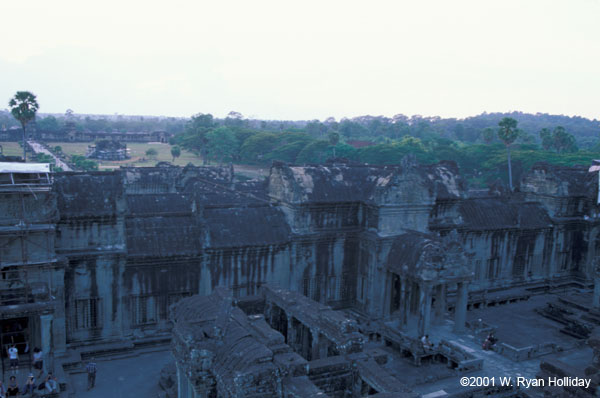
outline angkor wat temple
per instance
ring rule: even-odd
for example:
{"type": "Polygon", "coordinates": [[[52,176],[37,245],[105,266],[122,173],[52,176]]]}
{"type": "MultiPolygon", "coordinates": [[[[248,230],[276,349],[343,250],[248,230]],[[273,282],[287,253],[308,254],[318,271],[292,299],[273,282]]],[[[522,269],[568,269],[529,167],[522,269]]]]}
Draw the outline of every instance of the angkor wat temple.
{"type": "MultiPolygon", "coordinates": [[[[461,389],[457,376],[512,372],[495,376],[552,374],[596,377],[598,366],[592,365],[592,349],[584,341],[595,342],[594,327],[600,323],[600,280],[595,272],[600,252],[598,190],[598,175],[583,167],[564,167],[536,164],[512,194],[497,188],[484,193],[468,190],[454,162],[423,166],[408,160],[397,166],[376,166],[341,163],[307,166],[274,164],[266,181],[235,182],[232,169],[188,167],[123,168],[112,172],[69,172],[51,175],[45,170],[0,163],[0,268],[0,326],[3,354],[8,343],[41,347],[49,356],[48,367],[66,367],[97,347],[172,341],[177,371],[175,390],[179,397],[452,397],[494,394],[507,397],[536,396],[539,391],[483,386],[461,389]],[[490,353],[475,349],[490,330],[499,335],[499,344],[490,353]],[[428,333],[436,347],[425,351],[419,339],[428,333]]],[[[554,396],[595,396],[594,389],[545,389],[554,396]]]]}

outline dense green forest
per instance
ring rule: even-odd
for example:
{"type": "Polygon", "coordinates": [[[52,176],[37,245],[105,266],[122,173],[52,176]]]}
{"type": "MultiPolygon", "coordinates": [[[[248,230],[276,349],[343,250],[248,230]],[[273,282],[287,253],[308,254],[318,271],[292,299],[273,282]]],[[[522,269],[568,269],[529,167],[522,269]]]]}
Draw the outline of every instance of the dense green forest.
{"type": "MultiPolygon", "coordinates": [[[[473,186],[486,186],[499,178],[508,183],[507,147],[498,134],[500,121],[507,117],[516,121],[514,138],[510,145],[513,180],[518,181],[521,175],[534,163],[541,160],[564,165],[589,164],[591,160],[600,156],[600,121],[578,117],[542,114],[510,113],[486,113],[464,119],[396,115],[392,118],[365,116],[337,121],[332,118],[321,121],[273,121],[248,119],[236,112],[231,112],[225,119],[217,119],[209,114],[198,114],[188,119],[179,118],[131,117],[85,117],[72,114],[68,117],[38,116],[36,126],[37,130],[58,132],[66,128],[66,120],[70,120],[70,128],[94,131],[136,131],[165,130],[175,134],[170,143],[192,151],[206,160],[217,164],[229,162],[267,165],[276,160],[292,163],[319,163],[334,156],[360,162],[374,164],[396,164],[407,154],[413,154],[421,163],[431,163],[443,160],[455,160],[473,186]]],[[[6,112],[0,112],[0,124],[6,127],[16,126],[16,121],[6,112]]]]}
{"type": "Polygon", "coordinates": [[[215,120],[210,114],[197,114],[187,123],[184,132],[175,136],[171,142],[201,155],[209,161],[254,164],[268,164],[275,160],[293,163],[319,163],[335,156],[353,161],[372,164],[397,164],[406,154],[412,154],[422,163],[432,163],[444,160],[451,160],[456,162],[473,187],[485,187],[499,179],[508,182],[507,149],[510,149],[513,181],[518,181],[523,173],[539,160],[562,165],[588,164],[598,156],[598,145],[600,129],[597,122],[581,118],[573,118],[538,115],[525,115],[523,126],[515,116],[524,114],[507,114],[483,115],[469,119],[468,128],[447,119],[397,118],[393,119],[366,117],[338,122],[332,120],[307,122],[304,126],[271,131],[263,124],[262,128],[253,128],[251,122],[239,117],[229,117],[224,120],[215,120]],[[510,139],[502,135],[500,124],[504,120],[514,121],[510,139]],[[580,139],[565,126],[579,126],[586,126],[578,130],[580,139]],[[565,125],[550,125],[556,119],[565,125]]]}
{"type": "MultiPolygon", "coordinates": [[[[561,126],[575,137],[578,147],[582,149],[591,149],[596,145],[600,136],[600,121],[576,116],[551,115],[542,113],[530,114],[520,112],[502,113],[485,113],[464,119],[397,115],[391,118],[380,116],[364,116],[336,121],[333,117],[322,121],[275,121],[248,119],[236,112],[231,112],[226,119],[213,119],[216,124],[271,132],[290,131],[302,131],[313,137],[325,139],[330,131],[338,131],[343,139],[351,139],[384,142],[388,139],[398,139],[408,135],[422,139],[429,139],[440,137],[466,143],[482,142],[482,132],[488,127],[496,128],[501,118],[508,117],[517,120],[520,129],[535,140],[539,140],[539,133],[543,128],[553,129],[557,126],[561,126]]],[[[182,133],[190,119],[169,117],[97,116],[92,117],[71,113],[70,119],[77,130],[104,131],[144,131],[163,130],[173,133],[182,133]]],[[[36,121],[37,129],[49,131],[59,131],[65,128],[66,115],[38,116],[36,121]]],[[[8,111],[0,111],[0,128],[19,127],[18,123],[8,111]]]]}

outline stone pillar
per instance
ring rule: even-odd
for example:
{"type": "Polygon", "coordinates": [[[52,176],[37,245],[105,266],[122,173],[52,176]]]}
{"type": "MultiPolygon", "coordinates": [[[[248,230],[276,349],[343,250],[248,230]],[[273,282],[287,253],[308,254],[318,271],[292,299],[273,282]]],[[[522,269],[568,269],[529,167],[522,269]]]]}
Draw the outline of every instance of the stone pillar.
{"type": "Polygon", "coordinates": [[[468,286],[467,282],[459,282],[457,289],[457,298],[455,308],[455,320],[454,331],[458,333],[463,332],[465,329],[466,318],[468,299],[468,286]]]}
{"type": "Polygon", "coordinates": [[[311,348],[311,360],[313,360],[320,359],[319,352],[319,332],[311,329],[310,332],[312,337],[311,348]]]}
{"type": "Polygon", "coordinates": [[[405,304],[406,300],[405,295],[406,287],[406,283],[405,278],[400,278],[400,288],[398,308],[399,310],[399,324],[401,328],[403,327],[405,323],[406,313],[406,306],[405,304]]]}
{"type": "Polygon", "coordinates": [[[443,323],[446,310],[446,284],[441,284],[436,287],[435,315],[435,319],[436,323],[443,323]]]}
{"type": "Polygon", "coordinates": [[[272,304],[270,300],[266,300],[265,307],[265,319],[267,323],[273,327],[273,311],[272,304]]]}
{"type": "Polygon", "coordinates": [[[356,366],[352,366],[352,376],[353,380],[352,387],[352,398],[361,398],[362,383],[363,383],[356,366]]]}
{"type": "Polygon", "coordinates": [[[52,338],[52,326],[53,314],[46,314],[44,315],[40,315],[40,331],[41,349],[43,353],[44,357],[43,365],[45,374],[52,369],[53,361],[53,355],[51,342],[52,338]]]}
{"type": "Polygon", "coordinates": [[[388,317],[391,313],[391,304],[393,296],[393,278],[391,272],[386,272],[384,290],[385,290],[384,299],[384,303],[383,316],[388,317]]]}
{"type": "MultiPolygon", "coordinates": [[[[194,387],[192,383],[188,378],[187,380],[187,398],[198,398],[196,397],[195,396],[194,387]]],[[[201,398],[206,398],[204,397],[198,397],[201,398]]]]}
{"type": "Polygon", "coordinates": [[[328,357],[328,353],[329,341],[323,335],[323,337],[319,339],[319,359],[327,358],[328,357]]]}
{"type": "Polygon", "coordinates": [[[371,283],[368,283],[368,288],[367,293],[372,299],[370,302],[371,311],[374,316],[385,317],[389,311],[389,302],[386,303],[387,291],[386,293],[387,281],[387,272],[383,271],[376,271],[375,277],[371,278],[371,283]]]}
{"type": "Polygon", "coordinates": [[[600,277],[595,277],[594,280],[594,285],[593,304],[593,308],[596,309],[600,309],[600,277]]]}
{"type": "Polygon", "coordinates": [[[287,318],[287,344],[294,349],[295,349],[296,337],[296,330],[294,329],[293,322],[292,323],[293,318],[292,317],[288,315],[287,318]]]}
{"type": "Polygon", "coordinates": [[[177,384],[178,398],[185,398],[187,391],[187,387],[184,383],[185,381],[184,377],[185,377],[181,369],[179,362],[176,362],[176,372],[177,384]]]}
{"type": "Polygon", "coordinates": [[[410,313],[411,309],[411,302],[413,283],[411,280],[407,280],[406,283],[406,288],[405,292],[403,308],[404,308],[403,313],[403,327],[407,326],[410,313]]]}
{"type": "Polygon", "coordinates": [[[431,286],[423,284],[420,286],[419,321],[419,336],[422,336],[428,333],[430,325],[431,303],[431,286]]]}
{"type": "Polygon", "coordinates": [[[311,342],[309,338],[310,329],[302,324],[300,324],[299,327],[301,330],[301,335],[302,339],[301,346],[301,352],[302,352],[301,356],[308,360],[309,356],[312,359],[312,346],[311,342]]]}

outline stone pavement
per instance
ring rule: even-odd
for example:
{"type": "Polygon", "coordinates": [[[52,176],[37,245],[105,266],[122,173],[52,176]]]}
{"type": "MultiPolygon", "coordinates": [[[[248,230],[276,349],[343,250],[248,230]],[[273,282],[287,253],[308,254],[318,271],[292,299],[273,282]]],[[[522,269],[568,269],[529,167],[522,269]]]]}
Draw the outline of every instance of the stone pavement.
{"type": "Polygon", "coordinates": [[[57,167],[61,167],[63,171],[72,171],[72,170],[67,164],[57,157],[51,152],[40,144],[34,141],[30,140],[29,139],[28,143],[36,154],[39,153],[43,153],[47,155],[52,156],[55,160],[55,164],[57,167]]]}
{"type": "Polygon", "coordinates": [[[169,348],[165,346],[165,350],[137,355],[133,353],[129,356],[118,359],[104,358],[96,358],[97,366],[96,387],[87,392],[87,374],[83,371],[71,372],[70,383],[74,390],[74,396],[78,398],[121,398],[156,397],[158,392],[158,384],[161,370],[172,358],[169,348]]]}
{"type": "MultiPolygon", "coordinates": [[[[442,391],[449,393],[458,392],[466,388],[460,386],[460,376],[474,376],[501,377],[512,377],[513,381],[517,377],[535,378],[539,371],[539,366],[542,361],[553,357],[571,363],[575,366],[585,367],[592,359],[592,350],[581,341],[557,332],[562,325],[544,318],[532,310],[536,307],[554,299],[553,295],[542,295],[534,298],[527,302],[516,303],[495,307],[490,307],[480,310],[469,311],[469,322],[480,318],[489,323],[495,324],[498,328],[496,335],[500,338],[500,342],[508,341],[521,347],[531,344],[553,342],[559,344],[565,351],[524,361],[516,362],[493,351],[484,351],[481,347],[481,336],[474,336],[468,331],[463,334],[457,334],[453,332],[454,321],[447,319],[445,324],[433,326],[429,333],[432,341],[436,343],[443,339],[458,345],[466,351],[485,360],[481,371],[457,375],[434,382],[413,387],[414,391],[423,394],[432,394],[442,391]]],[[[427,372],[426,364],[421,370],[427,372]]]]}

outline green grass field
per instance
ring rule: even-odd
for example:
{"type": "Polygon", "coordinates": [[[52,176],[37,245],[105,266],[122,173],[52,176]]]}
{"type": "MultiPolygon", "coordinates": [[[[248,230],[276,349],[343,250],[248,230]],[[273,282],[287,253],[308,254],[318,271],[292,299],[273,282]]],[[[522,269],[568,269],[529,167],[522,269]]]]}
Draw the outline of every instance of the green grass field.
{"type": "MultiPolygon", "coordinates": [[[[127,146],[130,150],[131,158],[123,161],[98,161],[100,170],[120,168],[118,167],[123,166],[150,167],[161,161],[165,161],[172,162],[172,157],[170,152],[171,146],[167,144],[159,143],[128,143],[127,146]],[[150,158],[146,156],[145,152],[150,148],[154,148],[158,153],[157,157],[150,158]]],[[[63,152],[69,155],[85,155],[89,143],[56,142],[48,143],[50,149],[60,145],[63,152]]],[[[203,164],[201,158],[190,152],[182,149],[180,157],[175,160],[174,164],[180,166],[184,166],[190,163],[197,165],[203,164]]]]}
{"type": "Polygon", "coordinates": [[[21,156],[23,155],[23,151],[21,146],[20,146],[18,142],[0,142],[0,144],[2,147],[2,151],[3,155],[8,156],[21,156]]]}
{"type": "MultiPolygon", "coordinates": [[[[169,144],[157,143],[128,143],[127,146],[130,150],[131,158],[123,161],[99,161],[99,170],[106,170],[116,169],[122,166],[147,167],[155,166],[158,162],[163,161],[172,162],[172,157],[170,151],[171,147],[169,144]],[[148,158],[145,153],[149,148],[154,148],[158,153],[156,157],[152,158],[148,158]]],[[[61,147],[63,152],[68,155],[85,155],[89,143],[57,142],[51,142],[47,145],[52,149],[57,146],[61,147]]],[[[250,178],[259,178],[268,175],[269,168],[267,167],[244,165],[235,165],[235,172],[250,178]]],[[[197,166],[202,166],[202,159],[191,152],[182,149],[180,157],[175,160],[174,164],[178,166],[184,166],[190,163],[197,166]]],[[[22,155],[22,149],[17,142],[0,142],[3,148],[4,155],[11,156],[18,156],[22,155]]]]}

